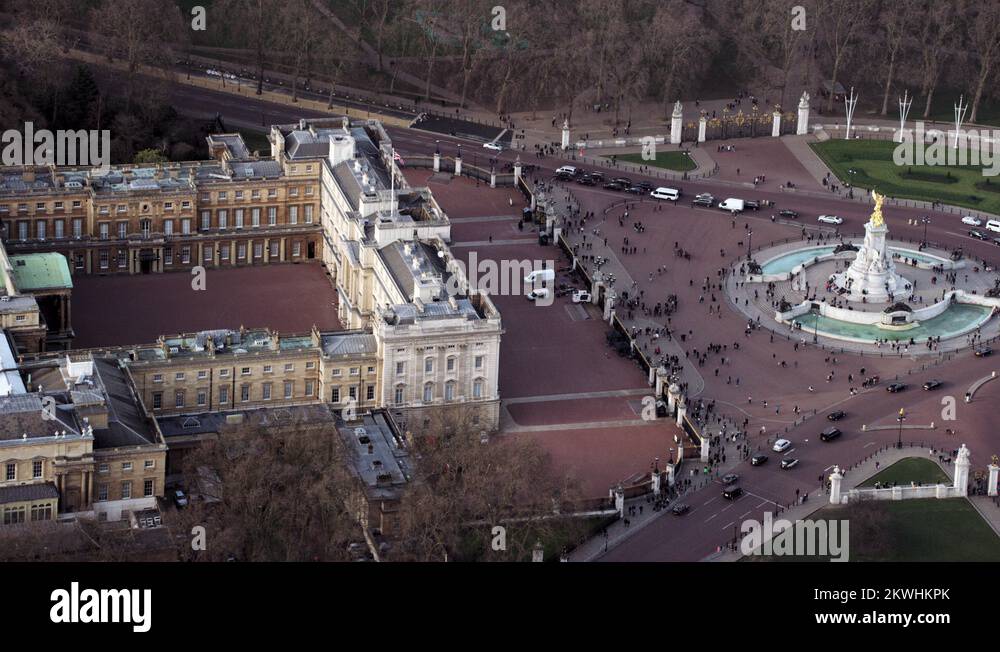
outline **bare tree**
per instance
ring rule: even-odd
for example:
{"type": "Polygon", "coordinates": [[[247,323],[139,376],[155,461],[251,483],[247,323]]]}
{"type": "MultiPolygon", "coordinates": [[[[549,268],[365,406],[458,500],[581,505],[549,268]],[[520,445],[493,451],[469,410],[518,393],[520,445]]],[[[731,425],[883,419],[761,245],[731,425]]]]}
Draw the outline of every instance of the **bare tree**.
{"type": "Polygon", "coordinates": [[[922,19],[923,27],[920,42],[923,65],[921,71],[921,91],[925,98],[925,107],[922,115],[925,119],[930,116],[934,93],[940,80],[940,76],[951,55],[952,38],[958,26],[958,19],[952,7],[945,4],[934,2],[924,2],[922,19]]]}
{"type": "Polygon", "coordinates": [[[973,101],[971,106],[970,121],[975,122],[978,116],[978,112],[987,82],[994,73],[1000,51],[1000,4],[992,0],[974,0],[966,4],[968,12],[961,12],[967,15],[974,12],[974,17],[967,21],[971,26],[969,33],[970,40],[978,60],[978,73],[975,78],[976,83],[973,101]]]}
{"type": "MultiPolygon", "coordinates": [[[[841,71],[859,36],[862,29],[870,23],[874,4],[873,0],[842,0],[838,2],[818,2],[813,12],[817,17],[817,31],[826,47],[829,56],[830,82],[835,87],[839,80],[841,71]]],[[[833,108],[835,93],[831,87],[826,111],[831,112],[833,108]]]]}

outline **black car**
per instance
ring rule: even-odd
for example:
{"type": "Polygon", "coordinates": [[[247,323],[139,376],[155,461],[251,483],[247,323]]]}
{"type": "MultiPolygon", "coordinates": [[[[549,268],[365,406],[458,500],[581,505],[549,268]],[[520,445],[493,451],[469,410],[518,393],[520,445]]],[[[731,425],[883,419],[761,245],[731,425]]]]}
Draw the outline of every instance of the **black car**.
{"type": "Polygon", "coordinates": [[[886,388],[888,392],[893,393],[897,393],[902,391],[906,389],[907,385],[905,383],[895,382],[890,384],[886,388]]]}
{"type": "Polygon", "coordinates": [[[991,355],[993,351],[992,348],[987,346],[988,347],[983,347],[975,349],[974,353],[976,357],[986,357],[991,355]]]}
{"type": "Polygon", "coordinates": [[[981,232],[976,230],[969,230],[969,236],[979,240],[985,241],[989,240],[987,236],[981,232]]]}
{"type": "Polygon", "coordinates": [[[821,441],[828,442],[840,437],[842,435],[842,431],[840,429],[833,427],[826,429],[820,433],[820,437],[821,441]]]}
{"type": "Polygon", "coordinates": [[[598,183],[594,178],[588,175],[580,177],[577,181],[578,184],[588,186],[594,186],[598,183]]]}
{"type": "Polygon", "coordinates": [[[630,187],[635,184],[629,179],[624,177],[613,178],[612,181],[619,184],[624,187],[630,187]]]}
{"type": "Polygon", "coordinates": [[[587,175],[599,182],[601,182],[604,180],[604,176],[602,172],[596,171],[592,171],[587,173],[587,175]]]}
{"type": "Polygon", "coordinates": [[[783,217],[795,218],[799,217],[799,213],[793,210],[785,209],[779,211],[778,214],[783,217]]]}
{"type": "Polygon", "coordinates": [[[611,181],[613,182],[605,183],[602,187],[607,190],[618,191],[622,191],[626,189],[626,187],[616,181],[611,181]]]}
{"type": "Polygon", "coordinates": [[[923,385],[923,389],[928,391],[940,388],[944,384],[940,381],[935,379],[927,381],[923,385]]]}
{"type": "Polygon", "coordinates": [[[651,191],[653,187],[651,182],[646,181],[640,181],[633,184],[636,186],[642,188],[647,191],[651,191]]]}
{"type": "Polygon", "coordinates": [[[695,198],[692,202],[692,206],[696,206],[711,207],[713,206],[713,198],[702,198],[698,197],[700,198],[695,198]]]}
{"type": "Polygon", "coordinates": [[[751,459],[751,465],[756,466],[763,465],[768,460],[768,456],[764,454],[755,454],[751,459]]]}
{"type": "Polygon", "coordinates": [[[675,515],[680,516],[685,514],[690,511],[690,506],[686,504],[676,504],[671,508],[671,512],[675,515]]]}
{"type": "Polygon", "coordinates": [[[640,186],[631,186],[625,190],[627,192],[633,194],[639,195],[643,195],[648,193],[649,191],[644,188],[640,186]]]}
{"type": "Polygon", "coordinates": [[[721,480],[724,485],[732,485],[736,483],[739,479],[739,475],[734,473],[730,473],[723,476],[721,480]]]}
{"type": "Polygon", "coordinates": [[[780,466],[781,469],[784,470],[790,469],[797,465],[799,461],[797,458],[786,458],[781,461],[780,466]]]}
{"type": "Polygon", "coordinates": [[[746,200],[744,204],[745,209],[754,210],[759,210],[760,206],[760,202],[755,200],[746,200]]]}
{"type": "Polygon", "coordinates": [[[846,417],[846,413],[842,410],[837,410],[827,415],[827,419],[830,421],[838,421],[846,417]]]}
{"type": "Polygon", "coordinates": [[[741,487],[737,485],[728,485],[723,490],[723,497],[730,500],[734,500],[740,497],[744,493],[741,487]]]}

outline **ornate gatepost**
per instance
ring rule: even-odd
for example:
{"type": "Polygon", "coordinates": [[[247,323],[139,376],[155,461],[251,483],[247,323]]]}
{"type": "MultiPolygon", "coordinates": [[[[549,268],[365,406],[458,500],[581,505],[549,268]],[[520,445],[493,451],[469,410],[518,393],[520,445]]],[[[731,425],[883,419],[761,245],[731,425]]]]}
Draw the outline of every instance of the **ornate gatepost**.
{"type": "Polygon", "coordinates": [[[679,145],[682,141],[683,117],[683,111],[681,102],[679,100],[675,102],[671,120],[671,127],[670,140],[671,144],[679,145]]]}
{"type": "Polygon", "coordinates": [[[780,137],[781,115],[779,110],[775,109],[775,110],[772,114],[772,137],[780,137]]]}
{"type": "Polygon", "coordinates": [[[833,472],[829,475],[830,485],[830,503],[836,505],[841,504],[841,487],[843,476],[840,471],[839,466],[835,466],[833,472]]]}
{"type": "Polygon", "coordinates": [[[967,496],[968,492],[968,484],[969,472],[971,464],[969,459],[970,455],[969,451],[965,444],[962,444],[956,457],[954,472],[954,488],[959,496],[967,496]]]}
{"type": "Polygon", "coordinates": [[[568,119],[565,119],[562,127],[561,136],[561,147],[563,151],[569,149],[570,143],[570,128],[568,123],[568,119]]]}
{"type": "Polygon", "coordinates": [[[988,465],[989,474],[988,479],[987,492],[989,496],[998,496],[998,476],[1000,476],[1000,466],[996,465],[996,461],[994,458],[994,462],[988,465]]]}
{"type": "Polygon", "coordinates": [[[796,131],[796,135],[804,135],[808,133],[808,128],[810,108],[809,102],[810,98],[808,92],[803,91],[798,107],[798,111],[796,131]]]}
{"type": "Polygon", "coordinates": [[[698,142],[702,143],[706,141],[707,119],[703,113],[699,119],[698,126],[698,142]]]}

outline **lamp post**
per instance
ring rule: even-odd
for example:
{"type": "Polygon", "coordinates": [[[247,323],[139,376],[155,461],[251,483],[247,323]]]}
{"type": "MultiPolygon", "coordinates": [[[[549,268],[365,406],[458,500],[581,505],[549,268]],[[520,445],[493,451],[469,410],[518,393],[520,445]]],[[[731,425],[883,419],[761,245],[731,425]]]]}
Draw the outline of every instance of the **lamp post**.
{"type": "Polygon", "coordinates": [[[929,216],[925,216],[920,220],[923,225],[923,231],[922,246],[927,247],[927,226],[931,221],[929,216]]]}
{"type": "Polygon", "coordinates": [[[752,229],[748,231],[748,235],[747,254],[748,262],[751,258],[752,246],[752,229]]]}
{"type": "Polygon", "coordinates": [[[902,442],[901,435],[903,422],[905,419],[905,408],[900,408],[897,420],[899,424],[898,433],[897,448],[902,450],[902,442]]]}

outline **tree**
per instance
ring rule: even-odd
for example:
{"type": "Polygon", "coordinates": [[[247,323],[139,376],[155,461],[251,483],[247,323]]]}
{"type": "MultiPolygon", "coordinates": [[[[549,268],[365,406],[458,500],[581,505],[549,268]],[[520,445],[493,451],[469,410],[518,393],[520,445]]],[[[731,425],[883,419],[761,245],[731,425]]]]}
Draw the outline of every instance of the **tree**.
{"type": "Polygon", "coordinates": [[[938,84],[941,73],[951,55],[952,37],[958,26],[957,17],[951,6],[935,2],[926,2],[922,5],[924,10],[922,15],[923,27],[920,42],[923,66],[921,72],[922,80],[921,91],[925,98],[925,107],[922,115],[925,119],[930,116],[933,96],[938,84]]]}
{"type": "Polygon", "coordinates": [[[256,94],[261,95],[263,90],[266,55],[273,47],[280,46],[281,27],[285,5],[284,0],[221,0],[213,6],[220,17],[209,22],[220,36],[233,38],[236,42],[245,44],[253,53],[256,70],[256,94]]]}
{"type": "Polygon", "coordinates": [[[266,422],[256,415],[247,423],[222,428],[216,440],[202,444],[185,465],[185,478],[189,487],[198,487],[217,498],[215,503],[193,500],[180,526],[186,534],[196,525],[204,526],[207,540],[205,551],[185,551],[192,559],[218,561],[234,557],[241,561],[327,561],[348,560],[348,544],[361,538],[360,530],[350,509],[355,489],[354,480],[347,469],[341,441],[331,412],[322,407],[309,411],[269,411],[266,422]]]}
{"type": "Polygon", "coordinates": [[[898,62],[898,58],[903,49],[904,39],[910,32],[909,18],[911,10],[904,4],[893,2],[887,2],[882,5],[880,13],[880,23],[883,28],[881,43],[885,58],[885,82],[880,115],[887,116],[889,97],[898,62]]]}
{"type": "MultiPolygon", "coordinates": [[[[817,17],[817,30],[828,52],[830,71],[830,81],[834,88],[839,80],[841,70],[853,48],[862,29],[871,22],[874,4],[872,0],[843,0],[839,2],[818,2],[813,12],[817,17]]],[[[831,87],[826,111],[832,112],[835,94],[831,87]]]]}
{"type": "Polygon", "coordinates": [[[979,108],[987,82],[994,73],[998,57],[1000,53],[1000,5],[993,0],[975,0],[968,5],[969,13],[975,13],[975,17],[968,21],[971,25],[970,40],[978,59],[978,73],[975,78],[976,84],[973,101],[971,107],[970,122],[976,122],[979,108]]]}
{"type": "Polygon", "coordinates": [[[137,152],[134,158],[134,163],[139,164],[162,163],[168,161],[168,158],[162,154],[159,150],[148,148],[137,152]]]}

